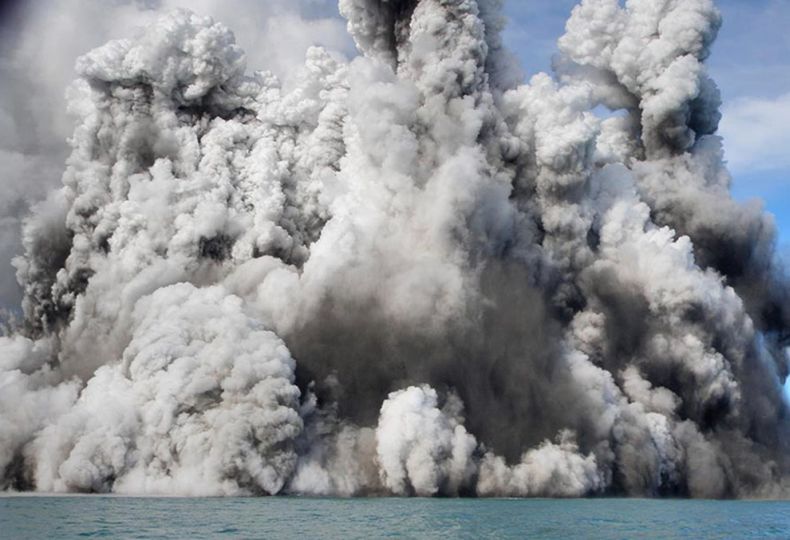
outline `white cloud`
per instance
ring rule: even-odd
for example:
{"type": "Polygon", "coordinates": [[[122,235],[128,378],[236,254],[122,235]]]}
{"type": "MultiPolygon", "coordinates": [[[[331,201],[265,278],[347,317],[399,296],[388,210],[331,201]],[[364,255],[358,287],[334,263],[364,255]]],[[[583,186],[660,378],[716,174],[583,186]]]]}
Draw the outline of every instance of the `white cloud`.
{"type": "Polygon", "coordinates": [[[762,171],[790,169],[790,92],[774,99],[754,98],[746,97],[735,100],[725,106],[720,131],[725,141],[726,156],[731,170],[735,173],[747,171],[762,171]]]}

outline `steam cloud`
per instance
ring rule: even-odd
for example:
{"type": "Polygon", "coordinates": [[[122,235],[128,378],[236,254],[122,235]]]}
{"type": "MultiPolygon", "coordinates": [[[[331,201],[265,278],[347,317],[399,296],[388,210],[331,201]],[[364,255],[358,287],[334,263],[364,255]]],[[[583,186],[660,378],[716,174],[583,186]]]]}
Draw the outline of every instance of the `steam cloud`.
{"type": "Polygon", "coordinates": [[[711,0],[584,0],[573,11],[555,63],[555,77],[537,73],[527,84],[498,36],[503,24],[498,0],[339,0],[361,56],[348,63],[318,47],[308,51],[304,68],[286,87],[270,72],[246,73],[245,57],[227,27],[180,9],[161,18],[136,39],[113,41],[79,58],[69,106],[79,115],[61,189],[51,192],[25,220],[16,277],[24,290],[23,319],[0,342],[0,484],[4,489],[190,495],[239,494],[565,496],[599,494],[765,497],[790,496],[790,423],[780,387],[788,374],[785,350],[790,328],[790,287],[774,255],[775,227],[761,209],[732,201],[718,130],[720,97],[703,64],[721,21],[711,0]]]}

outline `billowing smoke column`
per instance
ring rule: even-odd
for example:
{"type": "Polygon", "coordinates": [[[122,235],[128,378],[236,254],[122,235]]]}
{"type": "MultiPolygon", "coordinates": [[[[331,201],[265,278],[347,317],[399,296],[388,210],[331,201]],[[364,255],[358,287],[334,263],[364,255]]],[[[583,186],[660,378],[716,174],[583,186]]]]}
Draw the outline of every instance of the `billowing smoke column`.
{"type": "Polygon", "coordinates": [[[786,341],[790,330],[790,287],[773,255],[774,227],[760,209],[732,201],[717,128],[720,97],[703,64],[721,20],[711,0],[585,0],[573,12],[555,64],[556,77],[538,73],[526,85],[497,35],[503,24],[497,0],[340,0],[340,9],[362,54],[349,63],[311,48],[297,83],[286,89],[270,73],[245,74],[245,58],[224,26],[181,10],[164,17],[138,39],[112,42],[80,58],[70,105],[80,118],[61,188],[39,204],[23,228],[24,255],[15,262],[25,294],[23,323],[0,342],[0,482],[5,489],[202,495],[231,494],[578,496],[597,494],[765,497],[790,496],[790,423],[780,387],[787,375],[786,341]]]}

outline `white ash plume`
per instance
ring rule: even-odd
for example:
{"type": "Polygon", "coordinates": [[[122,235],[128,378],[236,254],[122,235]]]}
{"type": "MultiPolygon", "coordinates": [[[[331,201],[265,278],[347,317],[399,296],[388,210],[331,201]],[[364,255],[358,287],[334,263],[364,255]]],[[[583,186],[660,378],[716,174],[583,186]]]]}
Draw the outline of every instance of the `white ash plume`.
{"type": "Polygon", "coordinates": [[[38,489],[49,491],[70,491],[205,495],[279,492],[295,467],[296,459],[293,442],[303,427],[297,408],[300,391],[292,384],[294,362],[281,340],[243,313],[241,300],[218,287],[199,289],[186,283],[162,288],[138,303],[132,316],[132,337],[119,363],[102,366],[90,380],[71,409],[41,431],[25,450],[36,466],[33,480],[38,489]]]}
{"type": "Polygon", "coordinates": [[[438,493],[457,494],[460,487],[468,484],[474,470],[472,456],[476,446],[475,438],[469,434],[454,413],[452,395],[445,408],[450,408],[449,412],[438,408],[437,392],[429,387],[411,387],[405,390],[392,393],[382,406],[376,433],[378,458],[381,468],[384,485],[396,495],[415,494],[419,496],[430,496],[438,493]]]}
{"type": "Polygon", "coordinates": [[[26,219],[17,274],[25,293],[23,325],[0,342],[0,485],[10,489],[203,495],[261,494],[575,497],[595,494],[712,497],[775,497],[790,494],[790,427],[780,387],[787,377],[788,281],[774,255],[774,225],[758,208],[733,202],[717,129],[720,98],[703,65],[721,22],[712,0],[582,0],[560,42],[555,78],[537,73],[525,84],[500,40],[500,2],[493,0],[340,0],[340,10],[362,55],[349,62],[315,47],[285,85],[271,72],[247,73],[244,55],[227,27],[183,10],[165,15],[138,38],[111,42],[80,58],[70,106],[79,116],[61,189],[50,194],[26,219]],[[601,105],[626,114],[602,119],[593,112],[601,105]]]}

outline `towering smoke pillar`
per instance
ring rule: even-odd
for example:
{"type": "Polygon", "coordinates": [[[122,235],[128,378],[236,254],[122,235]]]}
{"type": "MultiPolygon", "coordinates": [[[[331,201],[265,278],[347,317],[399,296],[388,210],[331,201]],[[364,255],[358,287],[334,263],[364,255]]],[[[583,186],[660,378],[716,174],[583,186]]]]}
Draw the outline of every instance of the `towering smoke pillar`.
{"type": "Polygon", "coordinates": [[[361,56],[347,63],[318,48],[309,49],[303,70],[286,90],[270,72],[246,73],[244,56],[226,27],[185,11],[170,13],[135,40],[114,41],[79,58],[70,107],[80,115],[61,188],[37,206],[23,227],[24,254],[14,262],[24,295],[24,322],[0,342],[0,483],[5,489],[204,495],[235,494],[577,496],[595,494],[763,497],[790,496],[790,425],[780,389],[787,375],[785,348],[790,325],[790,285],[774,257],[774,227],[760,209],[732,201],[718,128],[720,97],[703,64],[721,21],[712,0],[585,0],[571,14],[555,65],[556,77],[536,73],[527,84],[498,36],[503,24],[498,0],[339,0],[361,56]],[[601,119],[593,112],[602,106],[619,113],[601,119]]]}

